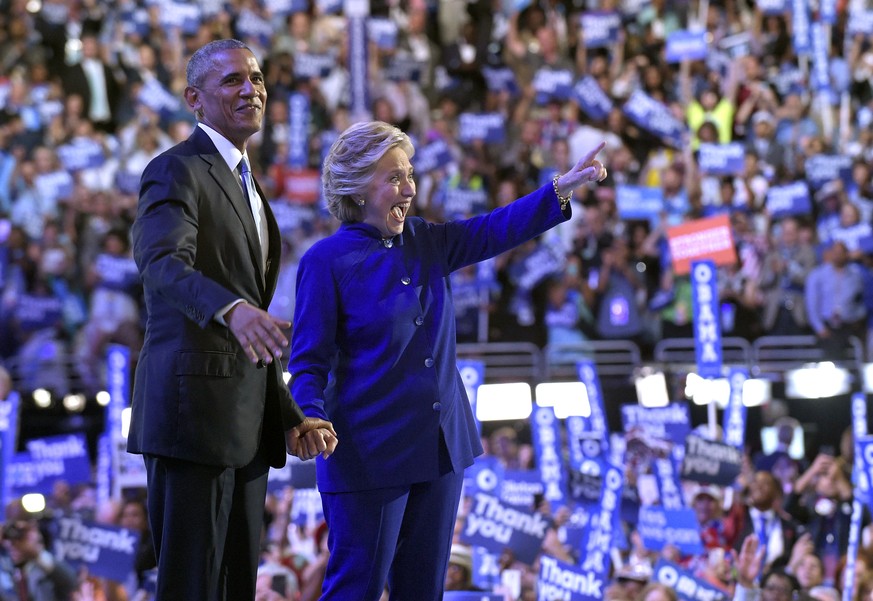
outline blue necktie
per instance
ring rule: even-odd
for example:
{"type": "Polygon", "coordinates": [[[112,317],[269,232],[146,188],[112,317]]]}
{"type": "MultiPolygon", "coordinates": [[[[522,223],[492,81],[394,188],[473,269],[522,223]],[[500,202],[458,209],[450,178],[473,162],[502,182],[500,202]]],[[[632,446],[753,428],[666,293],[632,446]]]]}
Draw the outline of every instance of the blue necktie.
{"type": "Polygon", "coordinates": [[[250,166],[245,156],[240,161],[238,168],[240,172],[240,179],[242,188],[245,196],[249,203],[250,207],[253,205],[252,200],[257,193],[254,181],[251,172],[250,166]]]}
{"type": "MultiPolygon", "coordinates": [[[[258,194],[247,158],[243,156],[238,167],[240,174],[240,181],[245,196],[248,201],[249,205],[255,224],[258,235],[263,260],[266,261],[268,251],[267,244],[267,232],[265,231],[261,213],[262,207],[262,203],[258,194]]],[[[261,268],[265,268],[264,263],[261,268]]]]}

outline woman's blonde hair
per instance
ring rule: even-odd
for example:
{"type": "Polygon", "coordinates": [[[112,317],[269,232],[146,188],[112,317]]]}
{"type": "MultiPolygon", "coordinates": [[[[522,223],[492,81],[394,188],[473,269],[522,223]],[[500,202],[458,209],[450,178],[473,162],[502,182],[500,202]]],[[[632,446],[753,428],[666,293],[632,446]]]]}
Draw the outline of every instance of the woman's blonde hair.
{"type": "Polygon", "coordinates": [[[332,145],[324,162],[322,172],[322,188],[329,212],[342,222],[357,222],[363,219],[363,210],[356,201],[361,198],[375,171],[378,162],[391,148],[400,147],[410,159],[414,154],[414,148],[408,136],[397,127],[381,121],[355,123],[344,131],[332,145]]]}

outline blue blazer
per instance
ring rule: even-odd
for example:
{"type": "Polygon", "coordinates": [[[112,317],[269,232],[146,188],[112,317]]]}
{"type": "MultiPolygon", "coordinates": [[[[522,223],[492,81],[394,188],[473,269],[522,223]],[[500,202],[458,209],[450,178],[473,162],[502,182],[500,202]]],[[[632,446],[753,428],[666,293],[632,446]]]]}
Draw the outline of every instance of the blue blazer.
{"type": "Polygon", "coordinates": [[[449,274],[460,268],[495,256],[536,236],[570,217],[570,208],[562,213],[551,184],[491,213],[462,221],[434,225],[414,216],[407,218],[403,233],[384,243],[377,229],[364,223],[344,223],[334,234],[314,244],[301,258],[298,274],[294,330],[289,368],[292,374],[291,392],[307,416],[332,420],[340,443],[329,459],[317,459],[318,486],[322,492],[345,492],[406,485],[440,477],[439,452],[441,435],[449,451],[453,471],[461,472],[483,451],[467,395],[456,366],[455,326],[449,274]]]}
{"type": "Polygon", "coordinates": [[[269,255],[266,272],[261,267],[261,252],[252,214],[240,185],[205,132],[197,127],[190,138],[155,158],[143,173],[137,216],[132,228],[134,256],[142,277],[147,314],[145,339],[136,369],[128,450],[222,467],[239,467],[249,464],[262,443],[271,466],[283,466],[286,459],[284,431],[300,423],[303,417],[274,362],[263,369],[253,365],[230,330],[213,319],[217,311],[240,297],[266,311],[275,289],[279,268],[280,234],[268,203],[264,202],[269,236],[269,255]]]}

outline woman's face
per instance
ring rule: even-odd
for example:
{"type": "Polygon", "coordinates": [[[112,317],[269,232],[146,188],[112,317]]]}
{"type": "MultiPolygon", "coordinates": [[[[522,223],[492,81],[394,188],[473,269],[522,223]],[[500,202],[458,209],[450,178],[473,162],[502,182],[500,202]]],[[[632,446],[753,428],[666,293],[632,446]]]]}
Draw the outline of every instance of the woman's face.
{"type": "Polygon", "coordinates": [[[364,193],[363,222],[376,227],[384,237],[391,237],[402,233],[406,216],[416,191],[412,167],[405,151],[399,147],[393,147],[379,161],[371,180],[364,193]]]}
{"type": "Polygon", "coordinates": [[[797,568],[796,576],[802,587],[807,589],[822,584],[823,572],[821,561],[817,556],[810,554],[802,558],[797,568]]]}

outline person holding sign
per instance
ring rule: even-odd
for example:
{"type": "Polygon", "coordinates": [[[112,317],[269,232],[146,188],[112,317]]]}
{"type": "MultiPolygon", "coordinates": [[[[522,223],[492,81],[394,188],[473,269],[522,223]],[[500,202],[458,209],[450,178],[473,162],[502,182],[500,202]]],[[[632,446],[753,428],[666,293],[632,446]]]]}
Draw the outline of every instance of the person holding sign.
{"type": "Polygon", "coordinates": [[[156,601],[253,601],[269,467],[283,467],[287,450],[303,459],[332,452],[338,442],[329,421],[305,417],[289,393],[278,360],[288,342],[282,331],[291,324],[266,313],[278,280],[280,237],[275,218],[250,173],[246,151],[249,138],[260,130],[266,101],[265,80],[253,52],[238,40],[217,40],[195,51],[188,64],[185,99],[199,121],[191,137],[152,160],[143,172],[137,215],[132,228],[134,255],[142,280],[148,317],[144,343],[136,370],[128,451],[145,455],[148,483],[148,510],[158,565],[156,601]]]}
{"type": "Polygon", "coordinates": [[[518,246],[571,217],[570,197],[577,187],[604,179],[607,170],[594,158],[604,145],[597,146],[570,168],[536,191],[487,214],[460,221],[432,224],[410,214],[416,189],[411,162],[414,150],[408,135],[392,125],[379,121],[354,124],[333,143],[323,166],[323,189],[329,211],[342,223],[337,233],[315,243],[301,259],[298,271],[295,324],[289,368],[294,375],[290,389],[306,415],[332,421],[343,442],[328,460],[316,459],[317,480],[329,533],[330,554],[321,599],[378,600],[387,582],[392,600],[438,601],[442,596],[464,470],[483,450],[456,361],[454,312],[449,281],[450,273],[518,246]]]}

